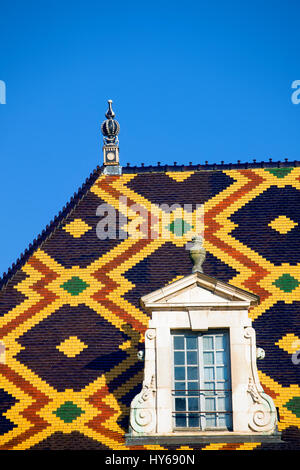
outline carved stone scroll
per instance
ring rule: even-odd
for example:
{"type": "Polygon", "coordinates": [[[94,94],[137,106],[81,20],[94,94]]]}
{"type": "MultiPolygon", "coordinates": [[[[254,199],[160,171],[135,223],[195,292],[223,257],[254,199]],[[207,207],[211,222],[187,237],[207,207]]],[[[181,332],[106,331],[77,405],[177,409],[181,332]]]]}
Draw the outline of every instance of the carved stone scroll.
{"type": "Polygon", "coordinates": [[[277,415],[275,406],[271,397],[264,392],[259,380],[256,363],[257,353],[255,335],[255,330],[251,327],[246,327],[244,333],[246,338],[248,338],[250,342],[250,348],[251,370],[252,374],[249,378],[248,387],[247,391],[251,398],[252,403],[250,405],[248,426],[252,431],[261,432],[268,432],[272,431],[276,428],[277,420],[277,415]]]}
{"type": "Polygon", "coordinates": [[[133,399],[130,409],[130,423],[131,433],[141,435],[141,434],[155,432],[156,426],[156,412],[155,395],[156,391],[155,362],[155,341],[156,333],[155,329],[150,329],[146,331],[145,338],[145,359],[144,378],[141,392],[133,399]]]}
{"type": "Polygon", "coordinates": [[[266,432],[274,430],[276,423],[276,409],[274,405],[273,401],[266,393],[262,392],[258,392],[257,388],[253,382],[252,378],[249,378],[249,382],[248,391],[252,398],[253,402],[250,409],[250,415],[249,426],[251,430],[259,432],[266,432]]]}

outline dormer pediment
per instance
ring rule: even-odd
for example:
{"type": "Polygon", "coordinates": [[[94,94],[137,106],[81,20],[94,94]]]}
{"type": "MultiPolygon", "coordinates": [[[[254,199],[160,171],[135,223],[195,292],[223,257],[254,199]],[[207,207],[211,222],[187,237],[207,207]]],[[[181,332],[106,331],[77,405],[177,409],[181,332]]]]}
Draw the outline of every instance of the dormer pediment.
{"type": "Polygon", "coordinates": [[[185,307],[195,308],[212,307],[210,308],[226,307],[230,307],[234,308],[243,307],[249,308],[250,306],[259,303],[259,298],[255,295],[212,277],[199,272],[195,273],[178,280],[141,298],[142,306],[146,309],[152,310],[159,309],[173,309],[185,307]]]}

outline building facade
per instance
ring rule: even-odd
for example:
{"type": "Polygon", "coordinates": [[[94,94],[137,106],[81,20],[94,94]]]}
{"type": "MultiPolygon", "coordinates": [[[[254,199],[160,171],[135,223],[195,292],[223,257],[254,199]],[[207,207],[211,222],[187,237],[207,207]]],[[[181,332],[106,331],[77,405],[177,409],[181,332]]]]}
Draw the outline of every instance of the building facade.
{"type": "MultiPolygon", "coordinates": [[[[300,209],[300,170],[298,162],[262,163],[223,165],[119,167],[116,137],[119,129],[108,124],[101,129],[106,139],[106,164],[96,169],[61,212],[37,238],[2,278],[0,300],[0,449],[69,450],[188,449],[226,449],[283,450],[300,448],[300,325],[299,316],[300,294],[300,258],[299,245],[300,209]],[[206,256],[202,266],[204,275],[259,300],[249,304],[248,315],[256,334],[256,345],[264,351],[264,359],[257,361],[258,378],[264,392],[271,400],[276,410],[276,432],[281,438],[267,441],[261,438],[246,440],[210,439],[198,441],[189,437],[179,442],[131,442],[125,437],[129,434],[131,404],[143,387],[145,360],[145,334],[149,327],[150,314],[140,299],[191,276],[192,266],[186,246],[199,231],[203,237],[206,256]]],[[[178,418],[182,426],[193,426],[196,434],[201,434],[201,427],[195,416],[189,416],[186,411],[185,418],[178,418]],[[193,425],[188,425],[186,419],[195,418],[193,425]]],[[[193,329],[204,352],[205,335],[199,339],[195,331],[202,331],[200,326],[193,329]]],[[[185,332],[177,334],[177,344],[183,341],[185,332]]],[[[114,121],[114,115],[108,112],[107,121],[114,121]]]]}

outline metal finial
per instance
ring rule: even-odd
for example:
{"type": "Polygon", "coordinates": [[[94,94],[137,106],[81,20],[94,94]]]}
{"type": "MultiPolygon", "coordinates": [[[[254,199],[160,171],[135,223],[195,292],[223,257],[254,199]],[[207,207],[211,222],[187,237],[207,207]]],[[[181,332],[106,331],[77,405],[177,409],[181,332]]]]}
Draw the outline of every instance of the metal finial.
{"type": "Polygon", "coordinates": [[[118,122],[114,119],[115,115],[114,111],[112,109],[112,100],[108,100],[108,109],[105,115],[107,119],[102,123],[101,128],[102,133],[104,138],[104,145],[118,145],[118,135],[120,130],[120,126],[118,122]]]}
{"type": "Polygon", "coordinates": [[[112,102],[113,102],[112,100],[108,100],[108,109],[105,115],[107,119],[114,119],[115,115],[114,111],[112,109],[112,102]]]}

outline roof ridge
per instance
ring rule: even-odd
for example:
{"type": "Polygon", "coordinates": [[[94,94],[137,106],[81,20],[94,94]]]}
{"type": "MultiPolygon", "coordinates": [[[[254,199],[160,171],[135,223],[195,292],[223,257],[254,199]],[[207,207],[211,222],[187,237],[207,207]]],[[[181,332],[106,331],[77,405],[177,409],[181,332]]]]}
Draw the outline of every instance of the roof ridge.
{"type": "Polygon", "coordinates": [[[273,168],[296,167],[300,166],[300,160],[289,161],[286,157],[283,161],[273,161],[271,157],[269,160],[257,162],[254,158],[252,162],[242,162],[239,160],[235,163],[225,163],[222,161],[219,163],[209,163],[206,160],[204,164],[193,164],[189,161],[189,165],[178,165],[175,161],[173,165],[169,164],[161,165],[161,161],[154,165],[149,165],[145,166],[144,164],[131,166],[128,162],[126,167],[123,167],[123,173],[132,173],[139,172],[143,173],[154,172],[161,172],[192,171],[214,170],[235,169],[262,168],[273,168]]]}
{"type": "Polygon", "coordinates": [[[14,263],[8,268],[7,272],[3,272],[3,274],[0,278],[0,289],[7,284],[7,283],[26,262],[33,253],[48,237],[70,213],[72,209],[74,209],[78,203],[91,187],[101,173],[102,168],[98,165],[90,174],[85,181],[71,197],[69,201],[63,207],[55,217],[51,220],[37,237],[33,239],[32,243],[29,243],[28,247],[22,252],[14,263]]]}

